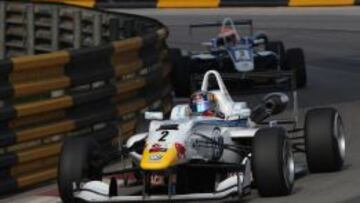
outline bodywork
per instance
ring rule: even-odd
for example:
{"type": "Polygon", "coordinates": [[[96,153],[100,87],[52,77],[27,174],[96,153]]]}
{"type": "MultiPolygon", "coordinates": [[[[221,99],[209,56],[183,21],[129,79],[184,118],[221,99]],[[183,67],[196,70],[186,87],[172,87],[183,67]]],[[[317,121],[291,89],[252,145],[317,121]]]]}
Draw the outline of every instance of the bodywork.
{"type": "MultiPolygon", "coordinates": [[[[219,73],[215,71],[210,71],[205,74],[201,88],[202,91],[210,91],[215,95],[221,111],[225,114],[225,119],[214,117],[191,116],[189,106],[185,104],[174,106],[169,120],[154,120],[150,123],[148,132],[135,135],[126,142],[125,148],[128,149],[128,153],[138,167],[134,170],[140,171],[143,176],[144,187],[141,195],[122,196],[110,192],[111,184],[101,181],[92,181],[84,183],[81,187],[74,191],[75,197],[90,202],[115,202],[148,201],[171,201],[224,199],[229,196],[243,196],[250,193],[252,180],[251,163],[251,148],[248,144],[259,128],[251,119],[251,111],[246,102],[234,102],[230,96],[219,73]],[[216,175],[214,187],[210,191],[191,193],[192,192],[177,193],[177,186],[181,180],[177,171],[187,168],[189,173],[198,168],[214,171],[216,175]],[[150,187],[146,182],[155,174],[165,174],[167,192],[159,194],[149,194],[146,189],[150,187]],[[215,78],[219,90],[209,90],[209,82],[211,77],[215,78]]],[[[106,175],[116,174],[114,172],[106,175]]]]}

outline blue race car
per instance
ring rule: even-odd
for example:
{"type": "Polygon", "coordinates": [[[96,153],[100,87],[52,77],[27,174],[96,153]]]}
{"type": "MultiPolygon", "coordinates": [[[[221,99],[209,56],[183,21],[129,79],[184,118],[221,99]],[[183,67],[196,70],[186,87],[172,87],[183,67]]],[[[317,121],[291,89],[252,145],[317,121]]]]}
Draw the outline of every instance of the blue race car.
{"type": "Polygon", "coordinates": [[[219,71],[231,90],[232,87],[246,89],[250,87],[255,87],[273,85],[284,82],[283,74],[291,74],[295,79],[294,88],[300,88],[306,86],[306,70],[304,53],[302,49],[297,48],[285,50],[284,44],[280,41],[270,41],[265,33],[254,33],[253,28],[253,24],[251,20],[246,20],[234,21],[229,18],[225,18],[222,23],[214,23],[194,24],[190,25],[190,29],[199,28],[220,27],[219,35],[207,42],[201,43],[206,47],[206,51],[199,52],[176,49],[171,49],[170,54],[173,65],[173,83],[176,95],[181,97],[188,96],[191,90],[195,89],[205,72],[212,69],[219,71]],[[249,35],[241,35],[236,26],[247,26],[249,35]]]}

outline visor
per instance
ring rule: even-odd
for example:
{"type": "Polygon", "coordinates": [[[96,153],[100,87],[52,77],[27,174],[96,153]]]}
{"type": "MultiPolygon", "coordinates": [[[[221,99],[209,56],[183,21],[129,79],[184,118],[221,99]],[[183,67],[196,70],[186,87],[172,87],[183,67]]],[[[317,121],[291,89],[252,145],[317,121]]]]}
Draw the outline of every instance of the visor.
{"type": "Polygon", "coordinates": [[[204,112],[210,109],[211,107],[211,102],[209,101],[202,101],[197,103],[191,104],[191,108],[192,112],[197,112],[199,113],[204,112]]]}

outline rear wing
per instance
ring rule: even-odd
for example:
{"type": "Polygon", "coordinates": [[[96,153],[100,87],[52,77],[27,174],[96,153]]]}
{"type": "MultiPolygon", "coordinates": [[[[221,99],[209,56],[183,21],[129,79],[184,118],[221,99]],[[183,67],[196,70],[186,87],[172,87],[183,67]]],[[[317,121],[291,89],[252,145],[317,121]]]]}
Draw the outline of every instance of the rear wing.
{"type": "MultiPolygon", "coordinates": [[[[190,23],[189,28],[198,28],[215,27],[219,27],[223,25],[223,22],[217,21],[219,22],[211,23],[207,23],[191,24],[190,23]]],[[[236,25],[247,25],[252,26],[253,24],[252,20],[248,19],[240,20],[233,21],[233,24],[236,25]]]]}
{"type": "Polygon", "coordinates": [[[192,33],[192,30],[198,28],[204,28],[215,27],[228,26],[226,25],[235,26],[246,25],[250,27],[250,35],[253,35],[253,21],[250,19],[234,20],[234,21],[230,18],[225,18],[222,22],[220,21],[213,23],[206,23],[190,24],[189,27],[189,32],[192,33]]]}

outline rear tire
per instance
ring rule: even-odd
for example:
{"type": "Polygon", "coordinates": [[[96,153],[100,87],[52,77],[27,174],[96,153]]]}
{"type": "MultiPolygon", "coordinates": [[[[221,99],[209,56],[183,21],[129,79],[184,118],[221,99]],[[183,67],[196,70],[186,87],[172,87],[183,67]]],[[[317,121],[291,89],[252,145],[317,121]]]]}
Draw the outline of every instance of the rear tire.
{"type": "Polygon", "coordinates": [[[308,167],[309,171],[314,173],[319,172],[327,172],[338,171],[342,169],[344,163],[345,157],[345,136],[344,129],[340,115],[335,109],[331,108],[320,108],[311,110],[307,114],[305,120],[305,146],[307,158],[308,167]]]}
{"type": "Polygon", "coordinates": [[[290,49],[286,51],[285,65],[284,69],[287,70],[291,70],[294,72],[296,81],[296,88],[301,88],[305,87],[307,83],[307,79],[306,66],[304,53],[302,49],[298,48],[293,48],[295,49],[290,49]]]}
{"type": "Polygon", "coordinates": [[[183,56],[182,51],[179,49],[170,49],[170,57],[172,64],[172,76],[171,74],[172,82],[175,94],[178,97],[186,97],[190,96],[191,92],[191,81],[190,64],[190,60],[191,60],[189,56],[183,56]]]}
{"type": "Polygon", "coordinates": [[[286,136],[286,131],[282,128],[264,128],[259,130],[258,130],[253,141],[252,150],[252,164],[254,179],[260,195],[265,197],[272,196],[280,196],[289,195],[292,191],[295,178],[293,152],[292,154],[290,143],[286,136]]]}
{"type": "Polygon", "coordinates": [[[93,161],[92,153],[94,150],[94,141],[89,138],[79,137],[73,137],[65,139],[61,152],[60,160],[58,168],[58,185],[60,196],[63,202],[72,203],[80,201],[75,199],[73,193],[73,186],[75,182],[77,188],[80,184],[84,179],[90,179],[95,178],[99,171],[95,171],[91,166],[90,161],[93,161]]]}

